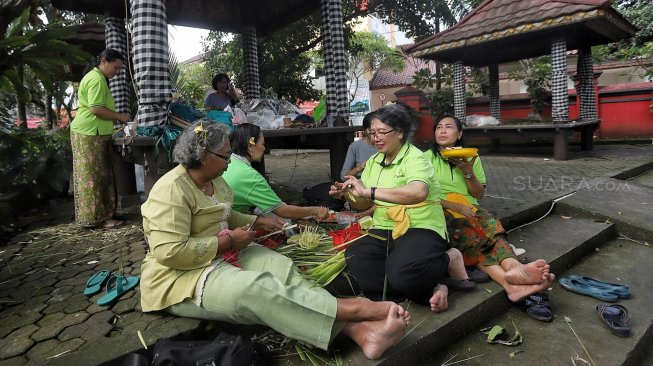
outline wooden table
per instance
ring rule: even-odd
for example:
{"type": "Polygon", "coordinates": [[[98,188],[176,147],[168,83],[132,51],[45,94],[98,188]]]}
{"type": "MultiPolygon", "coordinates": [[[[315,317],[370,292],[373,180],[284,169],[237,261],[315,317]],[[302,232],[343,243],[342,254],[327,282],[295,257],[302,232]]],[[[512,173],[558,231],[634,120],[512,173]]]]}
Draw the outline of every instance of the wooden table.
{"type": "Polygon", "coordinates": [[[493,149],[497,150],[500,148],[501,138],[507,138],[519,136],[532,137],[553,137],[554,143],[554,159],[559,160],[567,160],[569,157],[569,137],[572,132],[580,132],[582,150],[591,150],[593,147],[593,133],[599,127],[600,120],[586,122],[578,122],[554,124],[540,124],[506,125],[474,127],[464,127],[464,132],[463,137],[489,137],[492,141],[493,149]]]}
{"type": "MultiPolygon", "coordinates": [[[[136,193],[135,179],[132,164],[143,165],[145,174],[144,183],[145,194],[147,195],[154,184],[160,177],[175,166],[168,160],[168,153],[162,146],[158,146],[158,155],[155,147],[156,139],[152,137],[141,136],[131,137],[124,137],[124,135],[113,135],[113,158],[115,163],[116,177],[119,201],[121,197],[132,196],[136,193]]],[[[353,141],[355,132],[361,130],[363,126],[346,126],[342,127],[301,128],[272,130],[263,130],[266,143],[266,149],[328,149],[330,153],[330,169],[332,177],[339,177],[349,144],[353,141]]],[[[256,168],[264,172],[264,161],[256,168]]]]}

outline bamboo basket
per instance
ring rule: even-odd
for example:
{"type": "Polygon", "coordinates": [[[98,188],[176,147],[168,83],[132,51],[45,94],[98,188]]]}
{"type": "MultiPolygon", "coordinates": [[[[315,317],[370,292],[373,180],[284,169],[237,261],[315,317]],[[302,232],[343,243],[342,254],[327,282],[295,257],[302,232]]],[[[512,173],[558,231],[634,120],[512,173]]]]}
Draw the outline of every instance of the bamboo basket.
{"type": "Polygon", "coordinates": [[[169,123],[177,126],[183,129],[185,129],[190,126],[190,123],[182,119],[172,115],[168,115],[168,121],[169,123]]]}

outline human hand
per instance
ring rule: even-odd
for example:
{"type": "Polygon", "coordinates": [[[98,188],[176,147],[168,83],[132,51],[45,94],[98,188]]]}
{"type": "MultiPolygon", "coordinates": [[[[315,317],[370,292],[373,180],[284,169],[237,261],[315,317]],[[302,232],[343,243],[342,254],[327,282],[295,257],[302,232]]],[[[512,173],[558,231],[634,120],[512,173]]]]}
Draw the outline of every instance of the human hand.
{"type": "Polygon", "coordinates": [[[472,160],[468,160],[464,158],[449,158],[448,160],[463,172],[463,174],[469,174],[473,173],[473,167],[474,163],[478,156],[476,156],[471,159],[472,160]]]}
{"type": "Polygon", "coordinates": [[[459,213],[463,215],[467,218],[469,218],[476,217],[476,213],[474,212],[473,207],[466,205],[462,204],[458,204],[457,208],[454,210],[459,213]]]}
{"type": "Polygon", "coordinates": [[[328,218],[329,214],[329,210],[325,207],[314,207],[314,210],[313,217],[318,220],[323,220],[328,218]]]}
{"type": "Polygon", "coordinates": [[[126,123],[130,121],[131,119],[129,113],[118,113],[118,120],[123,123],[126,123]]]}
{"type": "Polygon", "coordinates": [[[243,249],[253,241],[255,232],[250,230],[248,230],[250,226],[242,226],[244,227],[239,227],[235,229],[229,234],[232,241],[231,246],[232,249],[243,249]]]}
{"type": "Polygon", "coordinates": [[[344,192],[351,192],[354,196],[359,197],[363,197],[366,190],[366,188],[363,184],[361,180],[358,179],[354,176],[345,176],[347,179],[347,181],[343,183],[343,188],[344,192]]]}
{"type": "Polygon", "coordinates": [[[261,229],[272,232],[278,230],[282,230],[286,222],[278,218],[272,217],[264,217],[260,216],[256,222],[256,228],[261,229]]]}
{"type": "Polygon", "coordinates": [[[339,199],[343,199],[342,194],[343,196],[343,183],[338,182],[334,182],[330,187],[329,191],[329,195],[335,198],[339,199]]]}

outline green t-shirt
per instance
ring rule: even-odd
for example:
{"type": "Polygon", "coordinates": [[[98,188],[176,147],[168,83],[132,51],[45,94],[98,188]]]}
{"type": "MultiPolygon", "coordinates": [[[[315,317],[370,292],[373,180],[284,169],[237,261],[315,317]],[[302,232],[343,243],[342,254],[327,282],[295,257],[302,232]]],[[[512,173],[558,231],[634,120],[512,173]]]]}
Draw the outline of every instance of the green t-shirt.
{"type": "MultiPolygon", "coordinates": [[[[413,208],[406,208],[411,223],[410,227],[428,229],[435,231],[443,238],[447,238],[446,233],[446,226],[443,211],[439,201],[440,187],[434,175],[433,168],[426,159],[422,151],[408,143],[402,146],[393,162],[385,167],[381,165],[385,157],[383,153],[377,153],[370,158],[362,174],[362,180],[366,187],[391,188],[403,186],[415,181],[424,183],[428,188],[427,201],[436,203],[413,208]]],[[[377,205],[373,219],[373,228],[388,230],[392,230],[394,223],[386,214],[387,208],[383,206],[392,206],[396,204],[375,200],[377,205]]]]}
{"type": "Polygon", "coordinates": [[[85,75],[80,83],[78,93],[78,109],[75,117],[71,125],[71,131],[79,134],[90,135],[111,135],[113,132],[113,125],[114,121],[102,119],[93,114],[89,109],[93,107],[102,106],[112,111],[115,111],[115,103],[108,86],[107,80],[100,70],[96,67],[85,75]]]}
{"type": "Polygon", "coordinates": [[[285,204],[271,188],[268,183],[262,175],[252,167],[250,163],[245,158],[232,154],[232,160],[223,176],[228,185],[232,188],[234,196],[233,201],[233,209],[238,212],[244,213],[249,211],[253,207],[257,207],[264,213],[268,213],[285,204]]]}
{"type": "MultiPolygon", "coordinates": [[[[431,149],[424,153],[429,162],[430,161],[433,166],[435,174],[441,187],[441,194],[440,198],[444,200],[448,193],[458,193],[463,194],[473,205],[478,205],[477,199],[470,195],[467,189],[463,173],[460,169],[451,167],[447,160],[441,157],[440,154],[434,153],[431,149]]],[[[473,174],[480,183],[484,185],[486,184],[486,178],[480,157],[477,157],[473,166],[473,174]]]]}

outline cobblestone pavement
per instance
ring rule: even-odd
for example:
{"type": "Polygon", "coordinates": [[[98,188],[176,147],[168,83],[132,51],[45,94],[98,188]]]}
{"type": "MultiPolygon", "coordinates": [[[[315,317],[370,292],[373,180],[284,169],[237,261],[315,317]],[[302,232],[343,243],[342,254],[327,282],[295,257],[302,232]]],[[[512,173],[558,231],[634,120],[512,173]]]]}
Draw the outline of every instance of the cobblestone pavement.
{"type": "MultiPolygon", "coordinates": [[[[78,229],[72,224],[73,212],[69,199],[56,202],[24,219],[25,225],[22,233],[0,246],[0,365],[63,363],[70,365],[100,363],[141,348],[141,342],[137,336],[139,330],[148,346],[154,344],[158,338],[198,331],[210,325],[197,320],[177,318],[161,313],[141,313],[138,288],[127,293],[113,306],[103,307],[94,304],[101,294],[88,298],[82,294],[87,279],[97,270],[106,269],[115,272],[121,268],[126,275],[138,276],[145,249],[138,216],[128,217],[128,227],[111,231],[78,229]]],[[[590,183],[590,178],[613,175],[644,166],[653,167],[653,145],[599,145],[591,152],[572,152],[572,160],[556,161],[545,158],[550,154],[510,155],[482,155],[488,181],[487,196],[480,203],[502,217],[520,212],[529,207],[565,194],[590,183]]],[[[297,192],[306,187],[329,180],[328,153],[275,153],[265,157],[272,182],[297,192]]],[[[632,182],[652,185],[651,172],[635,178],[632,182]]],[[[604,189],[627,189],[628,180],[623,186],[604,189]]]]}

